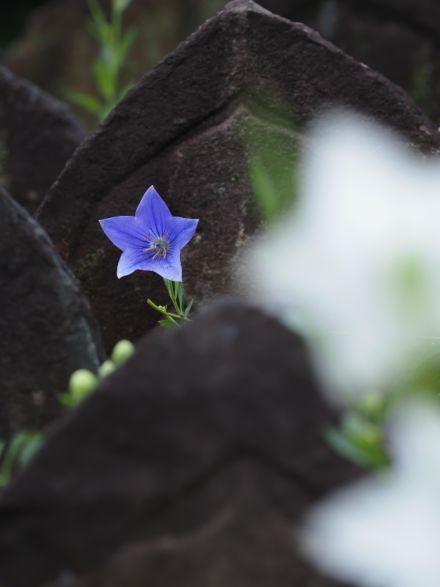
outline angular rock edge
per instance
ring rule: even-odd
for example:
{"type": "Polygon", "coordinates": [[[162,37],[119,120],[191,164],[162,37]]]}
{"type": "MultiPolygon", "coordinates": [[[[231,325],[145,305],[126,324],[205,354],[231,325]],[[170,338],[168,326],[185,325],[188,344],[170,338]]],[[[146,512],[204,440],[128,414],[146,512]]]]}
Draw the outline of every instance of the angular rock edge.
{"type": "Polygon", "coordinates": [[[345,105],[382,120],[408,137],[409,141],[428,150],[440,148],[438,131],[402,90],[377,73],[348,56],[306,26],[275,16],[250,0],[233,0],[217,15],[208,21],[140,81],[116,107],[96,133],[84,141],[50,191],[39,213],[39,218],[64,257],[68,258],[74,247],[72,240],[90,210],[106,193],[145,161],[161,152],[168,145],[214,114],[246,100],[249,93],[255,95],[270,108],[284,95],[294,95],[293,115],[298,125],[303,126],[317,111],[316,96],[322,93],[322,107],[345,105]],[[309,63],[302,62],[301,70],[293,65],[288,74],[279,78],[263,68],[268,60],[286,59],[285,51],[295,49],[299,59],[308,59],[309,63]],[[318,87],[325,73],[327,86],[331,75],[334,82],[330,96],[328,87],[318,87]],[[67,192],[75,192],[75,198],[66,203],[62,195],[67,192]],[[312,97],[308,91],[312,81],[316,89],[312,97]],[[259,40],[270,37],[270,45],[259,40]],[[327,59],[320,65],[319,55],[327,59]],[[269,96],[275,87],[276,96],[269,96]]]}
{"type": "Polygon", "coordinates": [[[41,226],[0,187],[0,270],[2,282],[0,317],[2,337],[0,345],[0,436],[5,438],[25,427],[40,428],[53,419],[61,410],[57,396],[66,389],[72,371],[79,368],[97,369],[102,353],[99,333],[87,301],[81,291],[79,284],[63,262],[41,226]]]}
{"type": "Polygon", "coordinates": [[[30,211],[34,212],[70,157],[85,136],[85,130],[82,125],[64,104],[44,92],[32,83],[14,76],[8,69],[0,65],[0,158],[6,156],[6,170],[10,179],[9,191],[20,204],[30,211]],[[5,147],[6,153],[1,152],[5,147]]]}
{"type": "MultiPolygon", "coordinates": [[[[331,489],[357,476],[355,468],[336,456],[323,441],[322,431],[333,422],[334,416],[320,397],[302,342],[277,322],[258,311],[229,300],[215,303],[190,324],[179,330],[160,330],[141,341],[133,358],[103,383],[95,393],[59,425],[30,466],[6,490],[0,501],[0,582],[12,587],[36,585],[54,578],[63,571],[86,572],[107,561],[121,548],[135,539],[160,540],[161,536],[182,532],[181,520],[170,526],[170,515],[183,499],[196,493],[232,466],[264,466],[274,476],[287,482],[308,501],[312,502],[331,489]]],[[[187,519],[185,530],[189,535],[218,513],[218,499],[187,519]]],[[[290,526],[303,515],[303,509],[288,502],[286,523],[290,526]]],[[[271,501],[270,482],[260,487],[262,498],[271,501]]]]}

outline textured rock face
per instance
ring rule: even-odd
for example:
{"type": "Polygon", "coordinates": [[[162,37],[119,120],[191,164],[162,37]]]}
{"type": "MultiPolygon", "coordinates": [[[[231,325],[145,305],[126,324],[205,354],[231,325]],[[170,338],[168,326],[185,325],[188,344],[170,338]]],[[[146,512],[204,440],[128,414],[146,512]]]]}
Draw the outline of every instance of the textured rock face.
{"type": "Polygon", "coordinates": [[[60,410],[56,395],[65,390],[69,377],[74,370],[84,366],[95,370],[99,361],[95,344],[96,335],[88,306],[80,291],[79,286],[63,263],[41,227],[0,188],[0,330],[1,334],[0,347],[0,437],[4,438],[24,428],[42,427],[54,418],[60,410]]]}
{"type": "Polygon", "coordinates": [[[208,22],[140,82],[116,108],[98,132],[84,142],[51,190],[38,216],[64,257],[79,277],[102,327],[107,348],[122,337],[137,338],[157,319],[145,309],[144,296],[164,302],[160,280],[151,274],[139,275],[117,282],[115,272],[118,253],[106,240],[99,228],[98,219],[120,214],[133,214],[137,203],[147,187],[153,183],[165,198],[173,214],[200,219],[198,237],[187,249],[184,260],[185,282],[197,301],[228,290],[229,265],[246,238],[255,231],[258,223],[243,153],[243,128],[259,125],[269,141],[279,142],[286,134],[286,118],[293,118],[298,126],[289,138],[292,149],[305,124],[322,109],[339,105],[346,105],[384,121],[399,130],[412,142],[427,149],[440,146],[436,130],[401,90],[365,66],[353,60],[306,27],[275,16],[246,0],[229,3],[225,10],[208,22]]]}
{"type": "MultiPolygon", "coordinates": [[[[373,68],[404,88],[431,117],[440,120],[440,47],[439,38],[440,8],[437,0],[261,0],[261,5],[273,12],[297,22],[302,22],[315,29],[349,54],[373,68]]],[[[15,72],[55,94],[66,87],[94,92],[90,71],[82,67],[82,63],[92,60],[97,51],[85,24],[88,18],[86,0],[63,0],[62,6],[57,0],[53,0],[35,13],[22,40],[14,45],[5,59],[6,64],[15,72]]],[[[225,4],[224,0],[137,0],[133,0],[126,14],[126,26],[135,26],[140,31],[127,67],[127,79],[138,79],[148,67],[152,66],[190,32],[225,4]]]]}
{"type": "Polygon", "coordinates": [[[144,338],[132,359],[102,384],[101,388],[61,424],[25,472],[5,491],[0,502],[0,582],[15,587],[34,585],[69,576],[72,585],[133,587],[148,584],[152,587],[184,586],[201,587],[223,585],[258,587],[325,586],[333,584],[318,577],[299,557],[293,535],[309,505],[331,489],[358,475],[356,470],[333,454],[323,441],[322,432],[334,419],[320,398],[302,342],[273,320],[234,301],[218,302],[182,330],[160,330],[144,338]]]}
{"type": "Polygon", "coordinates": [[[437,121],[440,121],[440,45],[439,41],[440,17],[440,4],[435,0],[317,0],[312,2],[301,0],[262,0],[262,4],[274,11],[293,20],[303,22],[314,28],[349,54],[385,75],[391,80],[404,88],[427,113],[437,121]]]}
{"type": "Polygon", "coordinates": [[[42,92],[32,84],[14,77],[6,68],[0,66],[0,181],[17,200],[20,204],[32,212],[36,209],[45,194],[63,168],[66,162],[85,135],[83,128],[65,106],[42,92]]]}

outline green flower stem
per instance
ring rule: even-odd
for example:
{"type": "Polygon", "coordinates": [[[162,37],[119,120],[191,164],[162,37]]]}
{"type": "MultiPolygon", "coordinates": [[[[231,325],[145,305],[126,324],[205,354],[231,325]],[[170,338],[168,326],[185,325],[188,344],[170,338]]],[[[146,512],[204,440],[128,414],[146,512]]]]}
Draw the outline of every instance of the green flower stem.
{"type": "Polygon", "coordinates": [[[184,291],[183,284],[179,282],[171,281],[164,278],[164,283],[175,310],[179,317],[183,319],[187,319],[185,315],[185,311],[183,307],[184,303],[184,291]]]}
{"type": "Polygon", "coordinates": [[[165,306],[161,306],[156,304],[149,298],[147,300],[147,304],[155,310],[163,315],[168,318],[177,325],[179,325],[178,324],[175,319],[180,319],[181,317],[180,315],[169,312],[165,306]]]}
{"type": "Polygon", "coordinates": [[[169,297],[171,301],[174,311],[169,311],[166,306],[156,304],[151,299],[147,299],[147,304],[156,311],[163,315],[164,319],[159,322],[163,325],[167,325],[180,326],[180,322],[183,321],[187,322],[191,321],[189,317],[193,302],[191,300],[187,305],[185,302],[184,288],[182,283],[164,279],[164,283],[169,297]]]}
{"type": "Polygon", "coordinates": [[[121,82],[121,77],[128,59],[128,55],[135,39],[136,33],[133,29],[123,30],[122,22],[123,14],[132,0],[111,0],[111,16],[107,17],[100,0],[88,0],[89,7],[92,18],[92,31],[99,44],[99,54],[93,64],[93,70],[96,88],[96,96],[77,92],[70,92],[71,99],[77,105],[95,116],[100,120],[104,119],[111,110],[124,95],[132,84],[122,87],[121,82]]]}

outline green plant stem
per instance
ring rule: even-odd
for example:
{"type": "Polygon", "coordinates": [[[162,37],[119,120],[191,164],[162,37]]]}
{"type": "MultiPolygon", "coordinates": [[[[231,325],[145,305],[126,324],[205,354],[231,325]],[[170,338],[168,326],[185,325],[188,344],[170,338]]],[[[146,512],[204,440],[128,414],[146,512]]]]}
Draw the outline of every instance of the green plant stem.
{"type": "Polygon", "coordinates": [[[181,317],[180,315],[169,312],[166,307],[157,305],[149,298],[147,300],[147,304],[155,310],[163,315],[167,318],[168,318],[177,326],[179,325],[176,319],[180,319],[181,317]]]}
{"type": "Polygon", "coordinates": [[[99,0],[88,0],[89,7],[92,18],[92,31],[99,44],[99,54],[93,65],[93,69],[96,88],[96,96],[75,92],[70,92],[70,96],[73,102],[96,117],[100,120],[104,119],[116,104],[125,94],[131,84],[124,87],[120,84],[123,70],[136,35],[134,29],[123,30],[123,14],[131,1],[112,0],[110,15],[108,19],[99,0]]]}
{"type": "Polygon", "coordinates": [[[187,322],[191,321],[189,316],[192,306],[192,301],[185,305],[185,297],[183,285],[182,283],[164,279],[164,284],[167,292],[172,304],[174,311],[169,311],[166,306],[156,304],[151,299],[147,299],[147,304],[156,311],[164,316],[164,320],[160,322],[163,325],[167,325],[180,326],[181,321],[187,322]]]}
{"type": "Polygon", "coordinates": [[[185,319],[185,312],[183,308],[184,298],[184,293],[183,286],[180,282],[176,282],[164,279],[165,286],[174,308],[176,312],[181,318],[185,319]]]}

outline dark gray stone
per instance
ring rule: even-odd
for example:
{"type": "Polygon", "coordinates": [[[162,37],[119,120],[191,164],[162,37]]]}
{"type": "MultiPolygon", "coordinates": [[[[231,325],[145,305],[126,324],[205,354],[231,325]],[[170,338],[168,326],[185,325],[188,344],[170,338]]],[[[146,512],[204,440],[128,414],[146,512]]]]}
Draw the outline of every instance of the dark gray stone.
{"type": "MultiPolygon", "coordinates": [[[[437,0],[261,0],[260,4],[272,12],[298,22],[302,22],[315,29],[350,55],[372,67],[405,89],[431,117],[440,123],[440,5],[437,0]]],[[[23,36],[3,57],[6,65],[19,75],[36,83],[50,92],[63,96],[66,88],[75,88],[91,93],[96,92],[91,70],[81,65],[93,59],[98,50],[85,24],[89,17],[86,0],[63,0],[62,4],[56,1],[49,2],[35,11],[23,36]]],[[[124,18],[126,26],[135,26],[139,33],[126,68],[127,79],[136,80],[190,32],[226,2],[219,0],[133,0],[124,18]],[[154,51],[145,51],[145,36],[152,43],[153,34],[154,51]]]]}
{"type": "Polygon", "coordinates": [[[118,252],[107,240],[99,228],[98,219],[120,214],[133,214],[137,203],[148,186],[154,184],[166,199],[173,214],[200,219],[198,236],[184,252],[184,278],[190,292],[199,301],[230,290],[228,279],[230,263],[259,222],[249,184],[243,144],[245,128],[262,126],[263,143],[281,143],[288,134],[290,150],[294,149],[296,131],[301,134],[307,122],[325,108],[344,105],[373,116],[399,130],[413,143],[426,149],[439,148],[440,140],[436,129],[414,105],[405,93],[378,74],[349,57],[308,28],[273,15],[249,0],[236,0],[204,25],[140,82],[114,110],[98,131],[83,143],[50,192],[38,216],[62,254],[80,279],[102,327],[107,349],[121,338],[137,339],[158,318],[144,305],[146,296],[165,303],[161,281],[153,274],[138,274],[118,282],[115,277],[118,252]],[[288,121],[295,119],[296,130],[292,133],[288,121]]]}
{"type": "Polygon", "coordinates": [[[397,24],[402,24],[414,30],[422,30],[426,33],[436,34],[440,33],[440,6],[436,0],[261,0],[261,5],[287,18],[294,20],[301,16],[305,17],[305,21],[309,21],[316,15],[320,15],[322,24],[330,24],[332,16],[335,16],[336,12],[344,7],[353,7],[360,11],[364,11],[381,16],[397,24]]]}
{"type": "Polygon", "coordinates": [[[322,401],[302,342],[276,321],[233,300],[218,302],[181,330],[159,330],[142,339],[133,358],[102,384],[98,391],[61,423],[29,467],[6,489],[0,501],[0,582],[11,587],[37,586],[51,580],[60,586],[70,576],[71,585],[135,587],[147,584],[151,587],[200,587],[224,585],[236,587],[328,587],[334,583],[320,578],[300,559],[294,533],[311,504],[332,489],[358,476],[357,470],[334,454],[323,441],[323,431],[334,422],[334,416],[322,401]]]}
{"type": "Polygon", "coordinates": [[[28,82],[15,77],[5,68],[0,66],[0,181],[17,200],[21,204],[31,212],[35,210],[73,152],[85,135],[84,129],[64,105],[49,96],[28,82]]]}
{"type": "Polygon", "coordinates": [[[436,121],[440,123],[440,3],[436,0],[261,0],[262,5],[290,19],[302,22],[318,30],[321,34],[358,60],[364,62],[404,88],[424,111],[436,121]]]}
{"type": "Polygon", "coordinates": [[[69,377],[74,370],[84,367],[96,370],[98,362],[95,327],[88,305],[80,291],[79,285],[62,262],[53,246],[42,229],[5,191],[0,188],[0,354],[0,438],[5,438],[24,428],[41,428],[59,414],[60,407],[55,395],[65,390],[69,377]]]}

